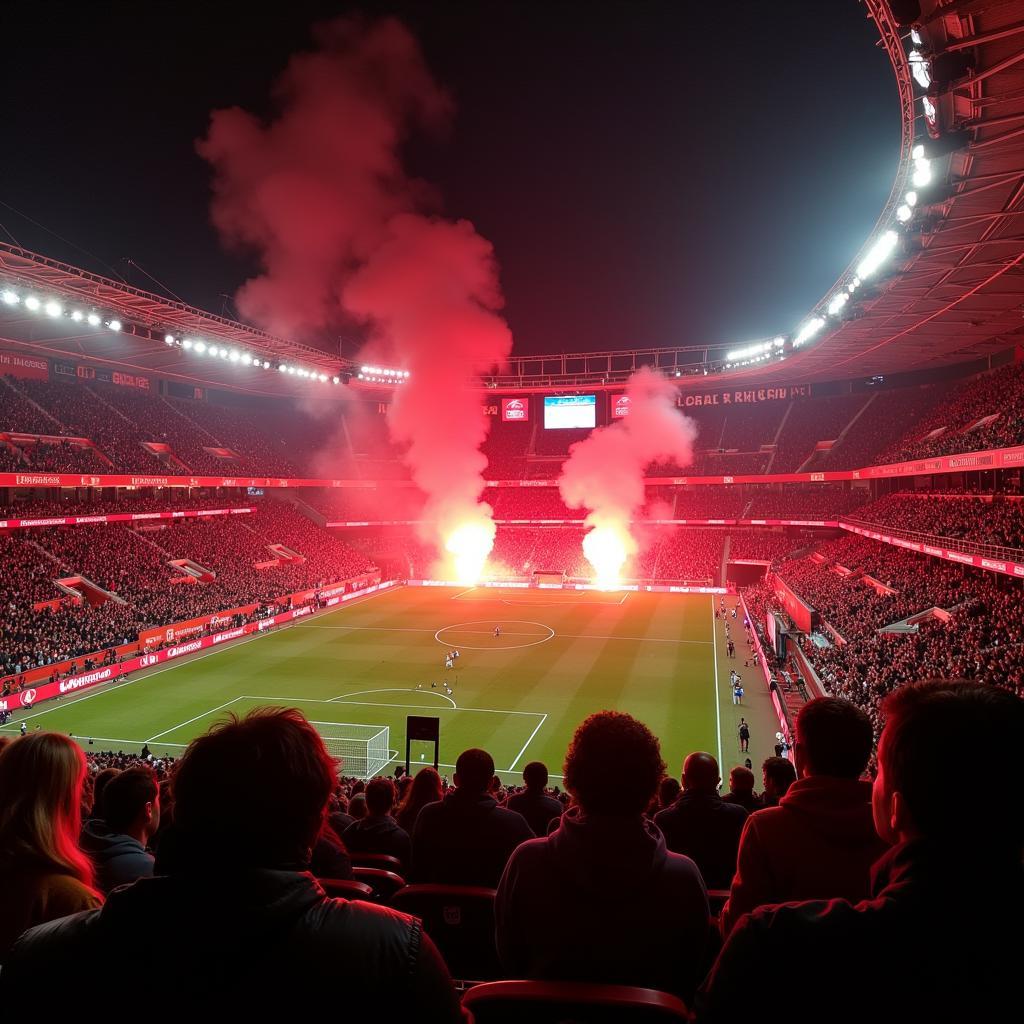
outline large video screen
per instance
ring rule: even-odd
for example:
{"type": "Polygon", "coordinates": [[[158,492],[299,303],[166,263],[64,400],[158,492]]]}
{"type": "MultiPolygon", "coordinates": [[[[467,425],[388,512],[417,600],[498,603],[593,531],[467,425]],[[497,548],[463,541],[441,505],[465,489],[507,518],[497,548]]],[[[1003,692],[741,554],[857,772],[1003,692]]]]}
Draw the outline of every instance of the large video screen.
{"type": "Polygon", "coordinates": [[[581,396],[560,396],[544,398],[544,429],[593,428],[596,424],[596,395],[583,395],[581,396]]]}

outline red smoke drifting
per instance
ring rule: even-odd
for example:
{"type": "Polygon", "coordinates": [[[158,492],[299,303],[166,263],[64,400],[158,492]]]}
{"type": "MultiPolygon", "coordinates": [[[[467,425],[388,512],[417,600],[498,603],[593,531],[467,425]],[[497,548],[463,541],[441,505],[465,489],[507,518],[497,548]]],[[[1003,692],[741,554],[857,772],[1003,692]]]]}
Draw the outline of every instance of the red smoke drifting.
{"type": "Polygon", "coordinates": [[[409,447],[404,457],[428,499],[426,514],[433,524],[432,540],[449,543],[453,530],[470,522],[471,545],[489,552],[494,532],[489,506],[479,504],[485,460],[479,449],[490,427],[478,395],[470,390],[471,379],[503,362],[511,350],[511,334],[497,312],[503,305],[493,249],[467,221],[450,222],[431,215],[432,190],[404,174],[399,149],[413,131],[442,127],[451,116],[451,100],[430,75],[414,37],[394,18],[371,23],[342,18],[316,30],[317,52],[295,56],[274,89],[278,115],[266,124],[239,108],[215,112],[198,152],[215,168],[212,218],[226,244],[258,252],[264,272],[244,285],[236,298],[242,315],[265,328],[289,335],[359,322],[371,333],[372,362],[389,362],[410,370],[410,378],[395,392],[388,423],[394,440],[409,447]]]}
{"type": "Polygon", "coordinates": [[[583,540],[584,551],[602,584],[615,585],[627,560],[637,552],[638,544],[630,522],[644,505],[644,473],[651,462],[671,460],[684,467],[692,461],[693,445],[697,435],[697,423],[677,411],[675,386],[659,374],[646,368],[633,373],[625,388],[630,400],[630,414],[611,425],[597,429],[584,440],[571,446],[559,480],[560,495],[569,507],[590,509],[585,524],[591,529],[583,540]]]}

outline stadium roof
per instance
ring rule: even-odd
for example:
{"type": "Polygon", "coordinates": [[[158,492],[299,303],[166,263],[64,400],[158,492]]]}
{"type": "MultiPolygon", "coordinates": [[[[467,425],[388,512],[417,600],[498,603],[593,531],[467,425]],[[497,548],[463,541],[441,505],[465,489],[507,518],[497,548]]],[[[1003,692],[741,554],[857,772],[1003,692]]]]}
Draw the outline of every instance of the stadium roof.
{"type": "MultiPolygon", "coordinates": [[[[655,365],[680,378],[679,385],[821,381],[935,368],[991,356],[1019,343],[1024,329],[1024,81],[1024,2],[965,0],[940,7],[937,0],[903,0],[864,0],[893,65],[903,119],[901,160],[890,198],[860,253],[801,325],[773,325],[790,331],[732,351],[720,345],[514,358],[507,371],[487,381],[490,387],[613,387],[640,365],[655,365]]],[[[351,360],[281,338],[0,242],[0,287],[12,284],[122,320],[123,331],[97,330],[67,318],[33,315],[21,305],[1,307],[0,339],[45,355],[83,358],[200,384],[291,396],[306,383],[277,370],[283,362],[319,384],[360,371],[351,360]],[[188,336],[234,350],[231,359],[200,358],[180,346],[188,336]],[[259,365],[240,365],[235,353],[249,354],[259,365]]],[[[843,103],[842,82],[835,82],[838,117],[843,103]]]]}

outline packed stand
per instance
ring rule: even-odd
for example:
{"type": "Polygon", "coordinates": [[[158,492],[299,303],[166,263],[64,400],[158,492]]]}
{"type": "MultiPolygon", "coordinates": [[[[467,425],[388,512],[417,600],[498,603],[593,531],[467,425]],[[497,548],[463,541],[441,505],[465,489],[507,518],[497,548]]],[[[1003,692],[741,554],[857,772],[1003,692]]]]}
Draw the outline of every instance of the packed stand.
{"type": "Polygon", "coordinates": [[[901,437],[922,421],[929,411],[939,403],[950,390],[947,384],[934,384],[920,387],[878,392],[864,413],[853,424],[838,444],[828,451],[820,453],[809,469],[833,471],[853,470],[876,463],[880,452],[895,438],[901,437]]]}
{"type": "Polygon", "coordinates": [[[999,495],[990,500],[965,496],[943,496],[931,497],[894,494],[858,510],[855,521],[897,531],[906,531],[946,539],[964,540],[976,545],[992,545],[1015,550],[1024,556],[1024,502],[999,495]]]}
{"type": "Polygon", "coordinates": [[[862,394],[848,394],[794,401],[778,440],[775,455],[771,465],[771,473],[797,472],[812,454],[818,441],[836,440],[852,419],[866,406],[869,397],[862,394]]]}
{"type": "Polygon", "coordinates": [[[807,542],[791,535],[763,531],[733,530],[729,533],[730,539],[729,555],[731,559],[763,560],[772,563],[781,561],[795,549],[807,542]]]}
{"type": "Polygon", "coordinates": [[[1015,446],[1024,443],[1024,363],[1019,363],[967,381],[950,394],[947,400],[933,408],[929,415],[914,423],[905,436],[882,451],[874,460],[877,465],[955,453],[1015,446]],[[974,424],[989,416],[995,416],[994,421],[980,428],[969,430],[974,424]],[[928,438],[937,431],[937,436],[928,438]]]}

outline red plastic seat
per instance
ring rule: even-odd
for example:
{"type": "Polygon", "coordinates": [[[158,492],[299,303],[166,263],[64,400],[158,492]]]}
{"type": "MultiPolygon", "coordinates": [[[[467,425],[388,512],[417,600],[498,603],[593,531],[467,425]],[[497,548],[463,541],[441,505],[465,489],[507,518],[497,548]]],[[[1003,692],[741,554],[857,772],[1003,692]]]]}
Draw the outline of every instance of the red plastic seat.
{"type": "Polygon", "coordinates": [[[368,901],[372,901],[373,890],[370,886],[355,880],[318,878],[317,880],[330,898],[360,899],[368,901]]]}
{"type": "Polygon", "coordinates": [[[353,866],[378,868],[395,872],[397,874],[402,875],[404,870],[402,862],[395,856],[383,854],[359,853],[348,851],[353,866]]]}
{"type": "Polygon", "coordinates": [[[472,1014],[477,1024],[561,1024],[567,1020],[577,1024],[682,1024],[692,1019],[685,1002],[673,995],[646,988],[578,982],[521,981],[491,981],[471,988],[464,995],[463,1004],[472,1014]]]}
{"type": "Polygon", "coordinates": [[[421,918],[427,933],[439,948],[453,976],[461,980],[486,981],[501,976],[495,940],[495,890],[483,887],[434,884],[415,884],[407,886],[396,893],[391,903],[394,908],[421,918]]]}
{"type": "Polygon", "coordinates": [[[354,879],[365,884],[371,888],[373,902],[388,904],[396,892],[405,887],[405,881],[403,877],[392,871],[382,868],[353,866],[353,873],[354,879]]]}

